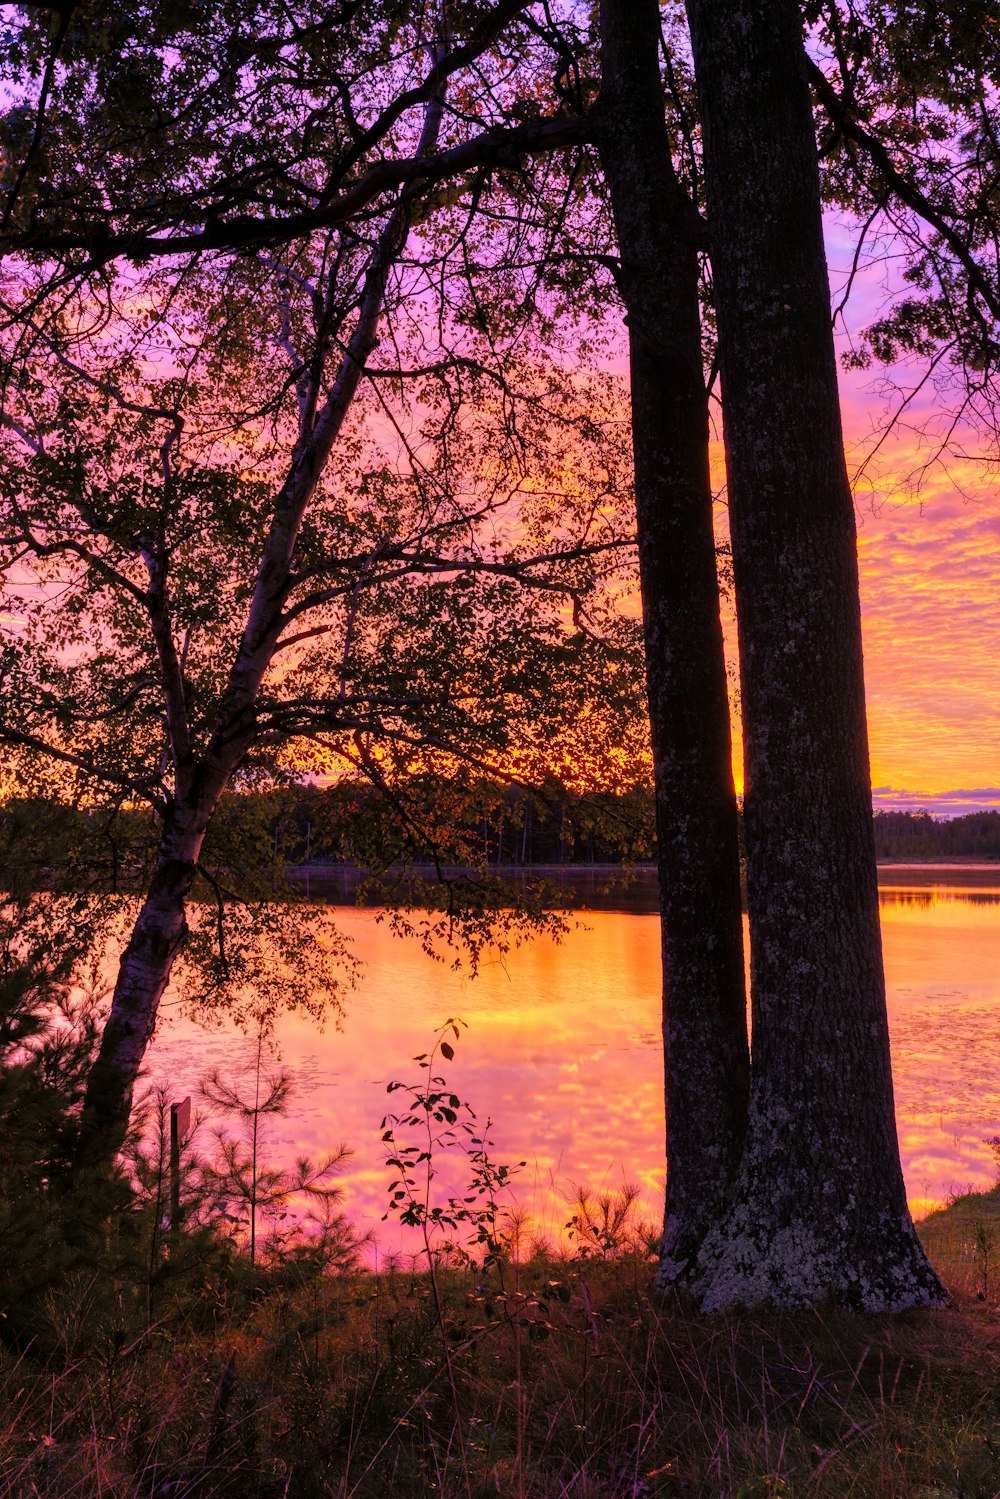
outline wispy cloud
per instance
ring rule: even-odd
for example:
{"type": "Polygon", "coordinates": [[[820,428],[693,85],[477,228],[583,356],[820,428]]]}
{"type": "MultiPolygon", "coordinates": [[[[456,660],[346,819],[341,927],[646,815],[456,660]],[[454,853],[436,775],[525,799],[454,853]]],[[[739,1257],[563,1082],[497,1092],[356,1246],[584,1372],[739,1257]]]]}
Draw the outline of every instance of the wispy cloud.
{"type": "Polygon", "coordinates": [[[932,816],[949,817],[974,812],[1000,810],[1000,788],[992,787],[957,789],[947,791],[925,792],[898,789],[890,786],[876,786],[872,792],[873,804],[876,810],[891,811],[928,811],[932,816]]]}

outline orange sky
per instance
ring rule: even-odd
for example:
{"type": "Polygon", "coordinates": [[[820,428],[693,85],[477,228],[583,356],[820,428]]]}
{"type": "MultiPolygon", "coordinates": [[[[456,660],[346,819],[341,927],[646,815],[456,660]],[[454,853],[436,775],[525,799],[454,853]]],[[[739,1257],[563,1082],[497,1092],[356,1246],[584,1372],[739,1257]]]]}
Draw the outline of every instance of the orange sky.
{"type": "MultiPolygon", "coordinates": [[[[1000,802],[1000,481],[978,457],[986,446],[974,432],[959,432],[956,445],[964,455],[936,465],[922,476],[917,494],[909,480],[934,449],[933,434],[943,423],[943,407],[930,390],[907,409],[905,421],[871,464],[864,463],[873,446],[872,432],[888,410],[877,371],[840,374],[848,461],[856,484],[872,773],[877,802],[887,806],[923,804],[933,810],[959,812],[1000,802]]],[[[876,316],[885,298],[886,271],[877,260],[863,276],[847,310],[848,326],[855,332],[876,316]]],[[[828,230],[831,280],[835,290],[853,251],[853,234],[828,230]]],[[[914,371],[895,371],[901,388],[914,385],[914,371]]]]}
{"type": "MultiPolygon", "coordinates": [[[[876,807],[926,807],[945,816],[1000,804],[1000,481],[984,479],[978,466],[954,466],[951,475],[973,495],[967,499],[944,474],[927,479],[918,500],[890,490],[892,481],[907,468],[905,452],[896,452],[876,496],[866,489],[857,495],[868,713],[876,807]]],[[[845,418],[858,420],[863,412],[854,392],[845,391],[845,418]]],[[[727,619],[727,645],[732,652],[735,630],[727,619]]],[[[741,771],[737,746],[737,780],[741,771]]]]}
{"type": "MultiPolygon", "coordinates": [[[[918,431],[942,417],[931,398],[908,410],[911,421],[865,466],[873,445],[872,431],[884,418],[886,406],[877,371],[840,374],[846,445],[852,477],[864,470],[856,486],[872,775],[876,807],[923,807],[945,815],[1000,805],[1000,475],[975,457],[983,442],[967,432],[961,445],[966,456],[935,467],[923,477],[917,495],[907,481],[929,452],[918,431]]],[[[875,267],[848,310],[854,332],[871,320],[885,296],[881,267],[875,267]]],[[[828,223],[828,252],[834,289],[852,248],[851,233],[828,223]]],[[[900,385],[912,383],[909,372],[899,371],[900,385]]]]}
{"type": "Polygon", "coordinates": [[[995,483],[967,501],[942,481],[926,487],[922,504],[896,500],[875,510],[862,506],[859,518],[868,698],[874,786],[932,795],[937,802],[958,789],[992,792],[992,796],[969,797],[983,804],[1000,798],[1000,616],[998,586],[1000,494],[995,483]]]}

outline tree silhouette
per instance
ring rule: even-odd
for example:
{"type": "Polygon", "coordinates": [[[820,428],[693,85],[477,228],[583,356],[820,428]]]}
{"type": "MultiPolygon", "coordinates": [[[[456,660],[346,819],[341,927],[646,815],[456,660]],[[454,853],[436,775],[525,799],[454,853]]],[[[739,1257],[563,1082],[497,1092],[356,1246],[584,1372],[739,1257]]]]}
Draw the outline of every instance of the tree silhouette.
{"type": "Polygon", "coordinates": [[[753,1018],[753,1052],[747,1138],[734,1200],[722,1223],[702,1247],[695,1285],[705,1308],[742,1304],[804,1305],[830,1299],[877,1311],[940,1302],[944,1294],[909,1219],[896,1137],[881,951],[865,708],[854,509],[844,458],[822,227],[819,175],[800,17],[791,0],[769,0],[740,15],[715,0],[688,0],[703,133],[719,343],[740,653],[746,771],[745,824],[753,1018]]]}

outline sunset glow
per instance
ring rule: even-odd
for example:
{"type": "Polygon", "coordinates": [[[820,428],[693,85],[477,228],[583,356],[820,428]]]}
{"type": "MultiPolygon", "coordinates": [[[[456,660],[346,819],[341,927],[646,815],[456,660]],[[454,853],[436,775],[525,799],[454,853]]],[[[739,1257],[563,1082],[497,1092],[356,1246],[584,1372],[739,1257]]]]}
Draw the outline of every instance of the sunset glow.
{"type": "MultiPolygon", "coordinates": [[[[925,808],[942,817],[1000,806],[1000,483],[982,438],[967,432],[966,454],[922,468],[934,450],[933,438],[902,425],[879,449],[876,462],[869,460],[888,407],[877,372],[841,373],[841,394],[848,460],[855,483],[863,616],[868,717],[874,805],[887,809],[925,808]]],[[[925,405],[912,420],[939,432],[944,417],[942,408],[925,405]]],[[[724,610],[728,657],[735,671],[736,632],[730,599],[724,610]]],[[[734,764],[738,792],[744,788],[738,723],[734,723],[734,764]]],[[[721,443],[713,451],[716,487],[724,482],[721,443]]],[[[726,534],[723,509],[719,534],[726,534]]]]}
{"type": "MultiPolygon", "coordinates": [[[[299,1079],[291,1113],[272,1130],[268,1150],[284,1165],[299,1148],[317,1155],[345,1140],[355,1154],[341,1178],[350,1212],[375,1231],[383,1250],[412,1242],[382,1220],[390,1178],[379,1142],[381,1118],[394,1104],[385,1084],[420,1076],[415,1056],[431,1046],[436,1028],[451,1014],[467,1021],[452,1064],[439,1064],[456,1090],[492,1128],[495,1160],[513,1165],[524,1158],[511,1198],[530,1211],[532,1232],[561,1240],[574,1184],[606,1192],[629,1180],[642,1187],[643,1211],[652,1222],[661,1211],[663,1182],[663,1066],[660,1030],[660,952],[658,917],[602,911],[580,913],[564,943],[541,938],[470,979],[392,937],[371,911],[338,910],[337,918],[363,965],[357,989],[347,999],[343,1031],[330,1024],[321,1035],[308,1017],[286,1016],[277,1025],[277,1056],[299,1079]]],[[[909,1201],[917,1216],[938,1207],[958,1188],[990,1186],[994,1173],[984,1138],[1000,1130],[1000,1087],[992,1061],[1000,1044],[1000,993],[992,957],[1000,928],[1000,892],[983,885],[972,891],[896,886],[884,888],[881,910],[894,1060],[897,1120],[909,1201]]],[[[227,1029],[207,1032],[175,1014],[161,1029],[149,1080],[193,1092],[211,1065],[247,1077],[239,1056],[254,1049],[227,1029]]],[[[464,1189],[466,1171],[459,1155],[450,1150],[436,1160],[435,1200],[464,1189]]],[[[202,1139],[219,1122],[203,1104],[202,1139]]]]}
{"type": "MultiPolygon", "coordinates": [[[[925,365],[840,372],[840,387],[848,465],[854,482],[858,523],[869,728],[875,805],[890,808],[925,807],[944,816],[1000,805],[1000,616],[996,607],[1000,549],[1000,492],[988,437],[961,422],[939,453],[959,396],[950,365],[943,363],[934,379],[921,387],[925,365]]],[[[857,347],[864,328],[882,314],[902,289],[891,259],[876,245],[868,259],[863,256],[837,327],[839,356],[857,347]]],[[[828,256],[834,304],[839,306],[853,264],[859,226],[827,217],[828,256]]]]}
{"type": "Polygon", "coordinates": [[[945,1499],[1000,1499],[1000,568],[1000,1],[484,0],[399,6],[394,0],[44,0],[0,8],[0,1499],[240,1495],[269,1499],[945,1499]]]}
{"type": "Polygon", "coordinates": [[[997,746],[1000,741],[1000,617],[997,612],[998,544],[1000,537],[1000,501],[995,484],[983,483],[981,472],[971,471],[971,498],[965,498],[941,482],[930,483],[921,501],[886,501],[876,510],[862,510],[860,540],[869,715],[874,786],[898,789],[943,810],[972,810],[953,803],[945,794],[968,787],[968,801],[1000,802],[997,746]]]}

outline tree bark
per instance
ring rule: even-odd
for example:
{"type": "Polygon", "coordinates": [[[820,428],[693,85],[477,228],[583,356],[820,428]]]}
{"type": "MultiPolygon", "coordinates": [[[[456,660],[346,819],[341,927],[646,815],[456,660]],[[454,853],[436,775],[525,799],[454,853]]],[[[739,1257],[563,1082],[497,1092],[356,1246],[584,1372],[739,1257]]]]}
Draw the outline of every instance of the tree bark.
{"type": "Polygon", "coordinates": [[[793,0],[687,0],[701,112],[720,356],[740,650],[746,774],[745,814],[753,1018],[752,1070],[747,1140],[734,1202],[725,1224],[704,1243],[694,1284],[706,1310],[735,1305],[805,1306],[829,1299],[873,1311],[940,1302],[945,1294],[923,1253],[908,1213],[895,1128],[880,936],[865,707],[855,517],[844,457],[815,141],[798,7],[793,0]]]}
{"type": "Polygon", "coordinates": [[[709,418],[701,348],[697,212],[672,169],[658,61],[659,19],[657,0],[601,0],[602,90],[598,111],[598,146],[612,202],[620,253],[619,288],[626,306],[629,337],[636,508],[656,800],[657,849],[662,925],[667,1176],[661,1279],[668,1282],[689,1268],[707,1230],[718,1223],[733,1188],[746,1126],[748,1059],[736,799],[733,782],[728,694],[719,603],[708,450],[709,418]]]}
{"type": "Polygon", "coordinates": [[[169,980],[173,963],[187,936],[186,906],[213,803],[199,814],[180,807],[168,815],[150,885],[120,963],[110,1013],[103,1031],[99,1050],[89,1073],[73,1165],[73,1177],[107,1168],[121,1149],[127,1132],[136,1080],[155,1026],[160,1000],[169,980]]]}

